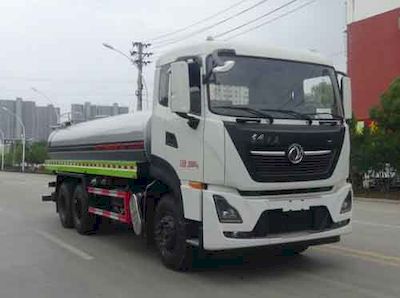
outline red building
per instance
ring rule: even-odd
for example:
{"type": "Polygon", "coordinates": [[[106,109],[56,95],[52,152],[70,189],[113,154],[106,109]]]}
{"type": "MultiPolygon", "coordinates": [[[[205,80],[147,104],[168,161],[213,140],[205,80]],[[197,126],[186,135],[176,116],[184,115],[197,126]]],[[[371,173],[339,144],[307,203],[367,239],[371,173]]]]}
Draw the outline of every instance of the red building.
{"type": "Polygon", "coordinates": [[[352,85],[353,109],[357,119],[368,119],[369,115],[369,109],[373,106],[379,104],[380,96],[395,78],[400,76],[400,0],[348,0],[348,72],[352,80],[352,85]]]}

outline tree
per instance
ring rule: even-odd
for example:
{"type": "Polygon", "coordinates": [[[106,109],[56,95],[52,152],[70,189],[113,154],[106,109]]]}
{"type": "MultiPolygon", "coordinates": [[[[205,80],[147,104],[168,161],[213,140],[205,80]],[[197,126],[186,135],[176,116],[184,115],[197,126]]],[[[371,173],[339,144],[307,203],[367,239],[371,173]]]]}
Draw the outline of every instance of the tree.
{"type": "Polygon", "coordinates": [[[46,142],[35,142],[30,145],[28,149],[27,155],[27,159],[26,159],[28,163],[37,164],[45,163],[44,162],[47,158],[47,146],[46,142]]]}
{"type": "Polygon", "coordinates": [[[366,126],[362,131],[358,131],[356,127],[357,125],[357,121],[354,115],[350,123],[351,150],[350,159],[350,173],[353,184],[355,190],[361,191],[363,187],[363,180],[364,174],[374,167],[374,160],[372,152],[372,148],[373,146],[371,130],[366,126]]]}
{"type": "Polygon", "coordinates": [[[12,144],[10,149],[5,156],[5,165],[11,167],[13,167],[21,164],[22,160],[22,143],[19,141],[13,144],[12,144]]]}
{"type": "MultiPolygon", "coordinates": [[[[47,146],[46,142],[35,142],[31,144],[27,143],[26,146],[26,153],[25,162],[29,164],[39,164],[44,163],[48,156],[47,151],[47,146]]],[[[13,144],[9,151],[5,156],[5,162],[6,166],[11,167],[19,166],[22,161],[22,145],[21,140],[13,144]]]]}
{"type": "Polygon", "coordinates": [[[369,127],[364,128],[361,134],[356,132],[356,120],[353,118],[351,125],[351,140],[352,144],[351,157],[351,173],[353,182],[356,188],[362,187],[362,180],[365,173],[372,172],[378,174],[384,174],[387,176],[379,180],[385,182],[380,186],[382,190],[388,191],[392,178],[387,175],[389,166],[395,173],[400,167],[400,76],[391,84],[386,92],[381,97],[380,105],[373,107],[370,111],[370,117],[373,122],[369,127]]]}
{"type": "Polygon", "coordinates": [[[400,169],[400,76],[394,80],[387,90],[381,97],[380,106],[373,107],[370,111],[370,118],[378,124],[378,130],[376,133],[379,144],[378,152],[384,161],[397,169],[400,169]]]}
{"type": "Polygon", "coordinates": [[[400,129],[400,77],[399,77],[393,81],[386,92],[381,96],[380,106],[373,107],[370,111],[370,117],[379,123],[379,127],[383,129],[385,132],[390,134],[395,133],[399,133],[400,129]]]}

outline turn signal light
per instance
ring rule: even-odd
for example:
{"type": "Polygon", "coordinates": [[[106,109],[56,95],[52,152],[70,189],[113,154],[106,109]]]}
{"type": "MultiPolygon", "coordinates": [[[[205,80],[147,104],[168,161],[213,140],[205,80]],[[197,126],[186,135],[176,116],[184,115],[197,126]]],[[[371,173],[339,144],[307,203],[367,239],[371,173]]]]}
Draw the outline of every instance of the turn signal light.
{"type": "Polygon", "coordinates": [[[189,186],[192,188],[202,190],[207,189],[207,185],[201,182],[193,181],[189,181],[189,186]]]}

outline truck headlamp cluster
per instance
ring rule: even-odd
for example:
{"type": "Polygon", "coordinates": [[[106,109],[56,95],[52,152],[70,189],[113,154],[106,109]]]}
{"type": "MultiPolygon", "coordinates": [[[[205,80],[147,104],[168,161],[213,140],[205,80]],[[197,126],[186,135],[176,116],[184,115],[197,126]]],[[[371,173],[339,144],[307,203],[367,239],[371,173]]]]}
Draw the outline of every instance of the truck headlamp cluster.
{"type": "Polygon", "coordinates": [[[234,207],[229,204],[225,198],[219,195],[213,195],[213,197],[215,204],[219,220],[222,223],[241,223],[243,222],[241,217],[239,213],[234,207]]]}
{"type": "Polygon", "coordinates": [[[351,211],[352,207],[352,193],[350,190],[347,196],[343,202],[341,208],[341,214],[346,213],[350,211],[351,211]]]}

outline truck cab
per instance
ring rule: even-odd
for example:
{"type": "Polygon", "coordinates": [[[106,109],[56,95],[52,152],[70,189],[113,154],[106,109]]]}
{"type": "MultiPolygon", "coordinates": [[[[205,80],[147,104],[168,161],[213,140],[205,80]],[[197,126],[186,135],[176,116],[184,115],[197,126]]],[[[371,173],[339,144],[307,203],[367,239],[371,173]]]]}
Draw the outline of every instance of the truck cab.
{"type": "Polygon", "coordinates": [[[206,250],[218,250],[286,244],[301,244],[302,248],[309,245],[338,241],[340,236],[351,232],[352,189],[349,179],[349,157],[350,153],[349,128],[345,121],[351,117],[350,83],[348,77],[340,77],[330,62],[311,52],[295,52],[282,49],[213,42],[206,42],[201,44],[173,51],[160,57],[156,64],[154,102],[151,124],[151,159],[153,164],[164,164],[170,179],[175,179],[182,202],[185,219],[202,223],[201,244],[206,250]]]}

